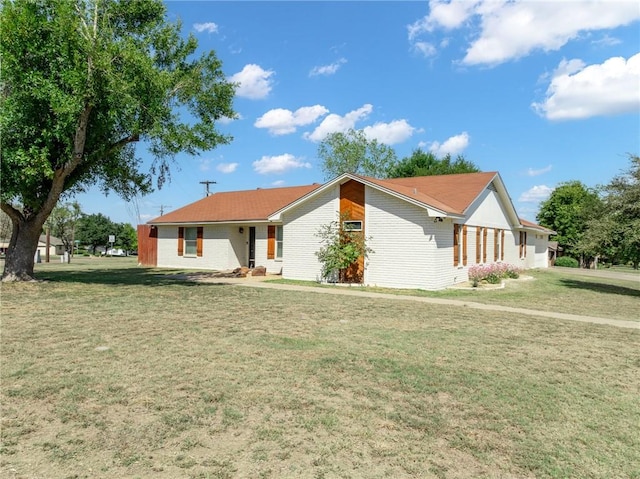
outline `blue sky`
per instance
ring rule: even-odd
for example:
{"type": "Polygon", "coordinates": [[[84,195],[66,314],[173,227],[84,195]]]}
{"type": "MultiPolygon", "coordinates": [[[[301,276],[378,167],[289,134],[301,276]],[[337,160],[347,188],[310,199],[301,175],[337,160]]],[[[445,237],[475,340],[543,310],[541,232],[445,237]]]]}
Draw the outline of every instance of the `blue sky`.
{"type": "MultiPolygon", "coordinates": [[[[318,142],[331,132],[362,128],[369,137],[392,146],[400,160],[417,148],[440,154],[462,155],[485,171],[499,171],[521,217],[534,221],[539,204],[563,181],[580,180],[589,187],[605,183],[629,166],[628,153],[640,155],[640,4],[636,1],[464,1],[254,2],[166,1],[170,20],[181,20],[184,34],[194,34],[201,50],[215,50],[229,79],[240,84],[233,104],[239,118],[221,123],[218,129],[235,137],[231,143],[193,157],[183,154],[176,158],[171,182],[156,192],[127,203],[112,193],[106,197],[95,189],[76,197],[85,213],[102,213],[117,222],[141,223],[206,196],[202,181],[211,180],[210,192],[299,185],[325,181],[317,155],[318,142]]],[[[141,145],[137,153],[148,163],[149,158],[141,145]]]]}

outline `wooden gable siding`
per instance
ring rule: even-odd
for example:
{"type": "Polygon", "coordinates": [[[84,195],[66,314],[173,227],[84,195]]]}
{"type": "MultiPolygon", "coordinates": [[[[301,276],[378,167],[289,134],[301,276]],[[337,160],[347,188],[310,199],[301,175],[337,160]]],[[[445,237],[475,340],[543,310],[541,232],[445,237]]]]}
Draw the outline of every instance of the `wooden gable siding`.
{"type": "MultiPolygon", "coordinates": [[[[364,235],[365,213],[365,185],[352,179],[340,186],[340,211],[341,217],[346,217],[350,220],[357,220],[362,221],[363,228],[360,234],[364,235]]],[[[364,279],[364,256],[359,256],[358,261],[344,271],[344,281],[352,283],[362,283],[364,279]]]]}
{"type": "Polygon", "coordinates": [[[364,206],[365,200],[365,188],[363,184],[354,180],[350,180],[340,186],[340,213],[349,215],[349,220],[360,220],[364,222],[365,216],[365,210],[364,206]]]}
{"type": "Polygon", "coordinates": [[[157,228],[150,225],[137,225],[138,249],[138,262],[143,266],[149,266],[153,267],[157,266],[157,253],[158,249],[157,245],[158,237],[158,232],[157,228]]]}

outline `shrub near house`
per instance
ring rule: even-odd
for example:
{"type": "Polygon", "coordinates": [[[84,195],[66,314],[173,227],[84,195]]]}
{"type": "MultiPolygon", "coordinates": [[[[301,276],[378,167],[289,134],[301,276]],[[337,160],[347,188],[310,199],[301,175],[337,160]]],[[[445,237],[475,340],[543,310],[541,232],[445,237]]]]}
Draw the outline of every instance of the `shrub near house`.
{"type": "Polygon", "coordinates": [[[516,279],[520,276],[521,269],[509,264],[501,263],[492,263],[494,264],[476,265],[469,268],[469,280],[475,288],[483,281],[490,284],[499,284],[504,278],[516,279]]]}

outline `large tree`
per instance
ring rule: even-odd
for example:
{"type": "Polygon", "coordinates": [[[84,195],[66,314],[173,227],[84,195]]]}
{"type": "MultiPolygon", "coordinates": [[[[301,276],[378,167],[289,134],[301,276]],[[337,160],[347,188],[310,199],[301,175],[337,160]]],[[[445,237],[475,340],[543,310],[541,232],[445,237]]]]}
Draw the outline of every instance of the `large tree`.
{"type": "Polygon", "coordinates": [[[420,149],[417,149],[412,152],[411,156],[407,157],[396,163],[389,168],[387,177],[394,178],[439,175],[462,173],[471,173],[478,172],[481,170],[473,163],[465,159],[462,155],[458,155],[455,160],[452,160],[451,155],[447,154],[441,158],[437,158],[435,154],[431,152],[425,152],[420,149]]]}
{"type": "Polygon", "coordinates": [[[604,256],[607,260],[623,263],[630,262],[637,270],[640,264],[640,156],[629,155],[631,164],[628,170],[612,179],[608,184],[601,187],[602,202],[599,209],[590,211],[585,233],[578,243],[578,249],[591,254],[604,256]]]}
{"type": "Polygon", "coordinates": [[[552,238],[570,255],[579,256],[579,250],[575,249],[587,229],[587,222],[591,214],[600,207],[600,200],[596,191],[586,187],[581,181],[570,181],[561,184],[553,191],[548,199],[541,203],[539,211],[536,218],[539,224],[555,231],[556,235],[552,238]]]}
{"type": "Polygon", "coordinates": [[[327,180],[347,172],[380,178],[386,177],[388,169],[396,162],[395,152],[392,148],[373,139],[369,139],[362,130],[349,129],[346,133],[338,132],[330,134],[320,142],[318,149],[318,155],[322,162],[322,169],[327,180]]]}
{"type": "Polygon", "coordinates": [[[113,190],[125,198],[151,191],[154,178],[160,187],[167,177],[172,159],[180,152],[196,154],[231,140],[216,130],[215,122],[222,117],[234,117],[232,106],[235,85],[228,83],[214,51],[196,56],[197,43],[194,37],[181,37],[181,24],[167,21],[165,5],[159,0],[12,0],[0,5],[0,56],[2,63],[0,82],[1,179],[0,208],[11,218],[13,229],[2,280],[29,280],[33,278],[34,256],[42,226],[62,195],[69,196],[97,183],[104,191],[113,190]],[[153,159],[150,171],[143,171],[134,145],[144,140],[153,159]]]}
{"type": "Polygon", "coordinates": [[[87,246],[95,254],[98,247],[104,247],[105,251],[110,246],[109,239],[111,235],[115,236],[119,229],[119,225],[113,222],[107,217],[100,213],[88,215],[82,217],[78,224],[76,236],[82,245],[87,246]]]}

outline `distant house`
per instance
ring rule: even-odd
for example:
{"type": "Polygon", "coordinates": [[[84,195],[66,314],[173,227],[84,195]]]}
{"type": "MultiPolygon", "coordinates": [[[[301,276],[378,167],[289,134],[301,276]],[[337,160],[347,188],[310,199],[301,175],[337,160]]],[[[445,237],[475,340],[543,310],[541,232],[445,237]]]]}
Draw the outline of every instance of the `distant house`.
{"type": "Polygon", "coordinates": [[[321,245],[317,233],[321,226],[340,219],[341,213],[349,213],[349,228],[362,231],[372,252],[367,259],[360,258],[354,279],[366,285],[397,288],[441,289],[468,279],[468,269],[471,265],[504,262],[523,268],[545,268],[548,264],[548,239],[552,231],[518,217],[500,175],[494,172],[392,179],[378,179],[351,174],[344,174],[326,183],[295,187],[217,193],[150,221],[139,227],[139,262],[160,267],[226,270],[242,266],[265,266],[270,273],[281,273],[284,279],[320,280],[321,265],[315,254],[321,245]]]}
{"type": "MultiPolygon", "coordinates": [[[[59,256],[64,254],[65,250],[64,244],[61,239],[50,235],[49,238],[49,252],[50,256],[54,255],[59,256]]],[[[47,241],[46,235],[41,235],[39,238],[38,246],[37,250],[43,259],[46,255],[47,241]]]]}

